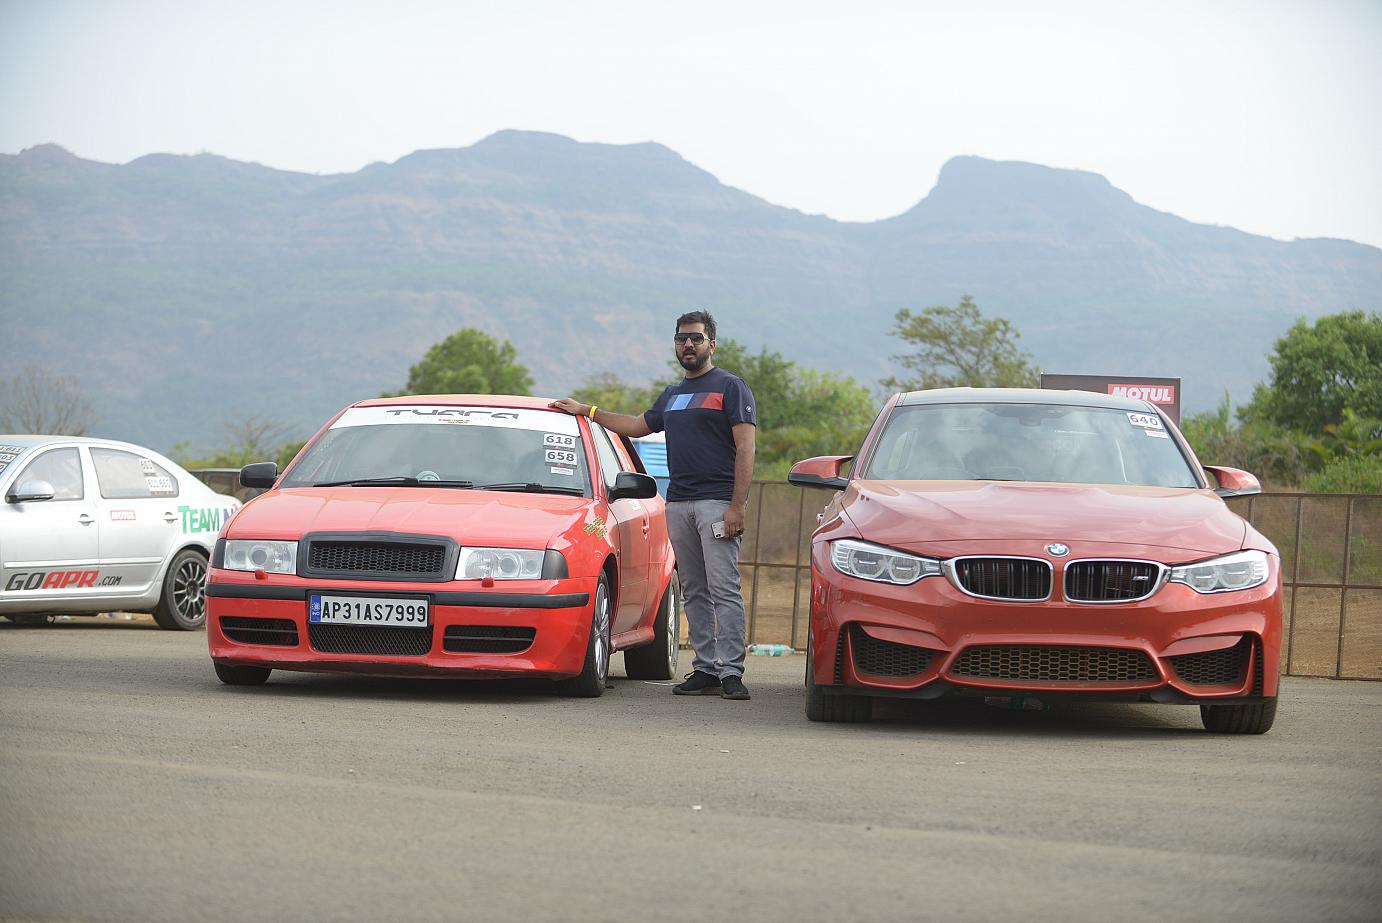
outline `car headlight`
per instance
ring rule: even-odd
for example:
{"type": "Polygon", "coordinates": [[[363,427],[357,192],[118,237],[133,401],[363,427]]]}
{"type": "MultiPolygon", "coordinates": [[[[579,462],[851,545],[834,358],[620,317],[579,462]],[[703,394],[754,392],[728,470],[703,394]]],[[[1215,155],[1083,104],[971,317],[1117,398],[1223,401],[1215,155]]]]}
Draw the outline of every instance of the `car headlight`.
{"type": "Polygon", "coordinates": [[[942,573],[939,560],[907,554],[881,546],[853,540],[835,540],[831,547],[831,562],[836,569],[844,574],[862,579],[904,585],[912,584],[925,577],[942,573]]]}
{"type": "Polygon", "coordinates": [[[1214,593],[1250,589],[1266,582],[1269,570],[1266,552],[1249,550],[1206,561],[1174,567],[1170,570],[1169,582],[1178,582],[1189,586],[1199,593],[1214,593]]]}
{"type": "Polygon", "coordinates": [[[224,567],[231,570],[250,571],[262,570],[269,573],[296,574],[297,541],[226,540],[224,555],[224,567]]]}
{"type": "Polygon", "coordinates": [[[537,579],[542,576],[545,550],[501,548],[467,547],[462,549],[457,566],[456,579],[481,579],[488,577],[498,580],[537,579]]]}

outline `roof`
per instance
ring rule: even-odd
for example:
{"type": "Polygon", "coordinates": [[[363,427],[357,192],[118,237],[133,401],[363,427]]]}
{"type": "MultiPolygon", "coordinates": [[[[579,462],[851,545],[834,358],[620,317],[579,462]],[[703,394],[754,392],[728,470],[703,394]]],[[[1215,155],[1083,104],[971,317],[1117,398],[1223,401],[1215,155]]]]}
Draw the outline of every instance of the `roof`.
{"type": "Polygon", "coordinates": [[[460,405],[497,406],[530,409],[549,409],[551,404],[556,399],[544,397],[486,394],[451,394],[447,395],[412,395],[361,400],[351,405],[356,407],[400,405],[460,405]]]}
{"type": "Polygon", "coordinates": [[[898,405],[984,403],[1038,404],[1093,407],[1135,411],[1156,410],[1155,405],[1143,400],[1075,390],[1001,388],[948,388],[906,392],[899,398],[898,405]]]}
{"type": "Polygon", "coordinates": [[[28,448],[55,443],[78,444],[127,448],[142,452],[160,453],[139,445],[120,440],[95,437],[48,434],[0,434],[0,444],[16,445],[28,448]]]}

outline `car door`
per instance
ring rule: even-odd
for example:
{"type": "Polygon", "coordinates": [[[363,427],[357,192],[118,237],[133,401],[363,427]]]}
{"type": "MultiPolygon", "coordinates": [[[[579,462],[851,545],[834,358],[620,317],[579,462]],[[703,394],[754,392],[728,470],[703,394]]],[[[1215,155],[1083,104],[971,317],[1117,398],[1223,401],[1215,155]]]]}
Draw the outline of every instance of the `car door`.
{"type": "MultiPolygon", "coordinates": [[[[643,501],[626,498],[609,503],[610,514],[615,521],[613,531],[616,536],[621,586],[619,590],[612,634],[617,635],[636,628],[647,604],[649,559],[648,546],[649,516],[643,501]]],[[[609,433],[596,424],[591,424],[605,490],[611,490],[619,471],[634,469],[615,452],[609,433]]]]}
{"type": "Polygon", "coordinates": [[[91,495],[89,476],[80,450],[76,445],[56,446],[43,449],[27,461],[7,486],[4,505],[0,510],[0,587],[6,601],[29,600],[48,603],[59,600],[94,596],[102,593],[98,559],[100,525],[91,495]],[[32,481],[47,481],[53,488],[53,498],[45,500],[11,501],[20,485],[32,481]]]}
{"type": "Polygon", "coordinates": [[[96,477],[98,515],[101,521],[99,557],[103,574],[118,578],[121,593],[142,593],[148,591],[159,577],[164,562],[180,539],[187,510],[179,507],[179,483],[174,475],[143,454],[121,448],[92,445],[89,449],[96,477]]]}

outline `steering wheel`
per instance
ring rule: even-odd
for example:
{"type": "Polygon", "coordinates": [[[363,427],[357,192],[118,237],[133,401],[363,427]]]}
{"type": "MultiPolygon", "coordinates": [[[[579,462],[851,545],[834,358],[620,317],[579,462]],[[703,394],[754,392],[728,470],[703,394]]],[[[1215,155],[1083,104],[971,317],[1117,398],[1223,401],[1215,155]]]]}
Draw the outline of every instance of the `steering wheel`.
{"type": "Polygon", "coordinates": [[[441,480],[439,476],[435,471],[429,470],[422,470],[417,475],[417,480],[421,482],[433,481],[437,481],[441,480]]]}

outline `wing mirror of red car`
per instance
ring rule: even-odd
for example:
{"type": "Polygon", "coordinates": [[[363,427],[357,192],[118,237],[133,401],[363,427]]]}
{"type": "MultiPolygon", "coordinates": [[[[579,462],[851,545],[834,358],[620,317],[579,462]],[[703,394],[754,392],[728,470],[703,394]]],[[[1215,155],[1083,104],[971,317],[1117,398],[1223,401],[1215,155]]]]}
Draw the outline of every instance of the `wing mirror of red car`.
{"type": "Polygon", "coordinates": [[[1247,471],[1230,467],[1216,466],[1204,466],[1206,471],[1210,473],[1217,483],[1214,492],[1222,498],[1259,494],[1262,492],[1260,483],[1256,477],[1247,471]]]}
{"type": "Polygon", "coordinates": [[[655,479],[649,475],[633,472],[621,472],[616,475],[615,485],[608,491],[608,499],[610,503],[620,499],[649,499],[657,495],[657,484],[655,479]]]}
{"type": "Polygon", "coordinates": [[[240,472],[240,484],[245,487],[256,488],[271,488],[278,477],[278,468],[275,462],[262,462],[244,466],[240,472]]]}
{"type": "Polygon", "coordinates": [[[848,480],[840,475],[841,470],[845,464],[852,460],[853,456],[820,456],[800,461],[793,465],[788,476],[788,482],[799,486],[827,488],[841,490],[847,486],[848,480]]]}

